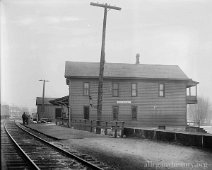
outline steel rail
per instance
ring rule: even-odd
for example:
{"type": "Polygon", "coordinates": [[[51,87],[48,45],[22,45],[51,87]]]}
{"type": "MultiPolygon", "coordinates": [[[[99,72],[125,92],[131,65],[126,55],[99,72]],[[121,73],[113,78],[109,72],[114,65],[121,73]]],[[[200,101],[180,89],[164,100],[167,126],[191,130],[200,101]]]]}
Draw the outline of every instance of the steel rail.
{"type": "Polygon", "coordinates": [[[4,127],[6,132],[15,145],[21,152],[23,155],[27,160],[29,162],[33,169],[40,170],[40,169],[26,153],[18,144],[11,135],[7,129],[5,124],[4,122],[4,127]]]}
{"type": "Polygon", "coordinates": [[[53,144],[31,133],[24,129],[20,126],[14,121],[17,127],[18,127],[22,130],[34,137],[39,140],[55,149],[64,154],[77,160],[81,162],[87,166],[88,166],[93,169],[100,170],[104,170],[103,168],[99,167],[96,165],[83,159],[78,156],[71,153],[61,148],[60,148],[53,144]]]}

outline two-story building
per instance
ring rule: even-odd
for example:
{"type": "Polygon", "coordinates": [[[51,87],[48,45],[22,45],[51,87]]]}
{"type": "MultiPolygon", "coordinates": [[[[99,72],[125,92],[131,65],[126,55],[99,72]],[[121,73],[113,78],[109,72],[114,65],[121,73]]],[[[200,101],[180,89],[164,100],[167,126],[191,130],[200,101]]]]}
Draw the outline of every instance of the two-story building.
{"type": "MultiPolygon", "coordinates": [[[[131,127],[156,127],[160,126],[173,127],[185,127],[187,123],[187,104],[193,104],[197,103],[197,95],[191,96],[191,92],[190,88],[196,87],[198,83],[187,77],[183,71],[176,65],[162,65],[140,64],[137,60],[136,64],[112,63],[105,63],[104,73],[103,94],[103,102],[102,121],[111,121],[115,120],[124,121],[126,126],[131,127]],[[188,90],[189,95],[186,94],[188,90]]],[[[65,76],[67,84],[69,87],[69,105],[71,109],[70,120],[82,119],[97,120],[97,106],[98,87],[99,67],[99,63],[91,62],[75,62],[67,61],[65,67],[65,76]]]]}

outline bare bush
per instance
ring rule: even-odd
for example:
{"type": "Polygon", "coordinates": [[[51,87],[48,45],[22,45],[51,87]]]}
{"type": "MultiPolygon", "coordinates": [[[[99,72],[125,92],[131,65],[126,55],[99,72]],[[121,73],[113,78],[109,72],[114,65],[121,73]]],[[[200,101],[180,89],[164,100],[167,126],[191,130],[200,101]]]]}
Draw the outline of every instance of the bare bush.
{"type": "Polygon", "coordinates": [[[207,123],[207,121],[209,118],[210,117],[209,112],[209,102],[208,98],[200,97],[198,97],[198,102],[197,104],[193,104],[189,105],[188,110],[188,119],[197,123],[199,122],[201,125],[207,123]]]}

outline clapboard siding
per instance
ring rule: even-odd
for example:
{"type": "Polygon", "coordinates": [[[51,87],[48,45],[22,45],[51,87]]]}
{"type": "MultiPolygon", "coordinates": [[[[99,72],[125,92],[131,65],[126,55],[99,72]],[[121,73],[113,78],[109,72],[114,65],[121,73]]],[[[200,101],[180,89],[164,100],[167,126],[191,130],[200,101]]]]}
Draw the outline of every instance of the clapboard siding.
{"type": "MultiPolygon", "coordinates": [[[[125,121],[127,125],[134,126],[132,125],[139,126],[147,125],[152,126],[164,125],[171,126],[185,126],[186,122],[186,84],[182,81],[155,81],[139,80],[135,81],[127,80],[110,80],[106,79],[108,80],[104,80],[103,91],[103,103],[102,120],[109,121],[113,120],[112,110],[112,106],[119,106],[119,121],[125,121]],[[119,97],[112,97],[112,83],[119,83],[119,97]],[[159,83],[165,83],[165,97],[158,97],[158,89],[159,83]],[[131,107],[133,105],[137,106],[138,110],[137,120],[135,121],[132,120],[131,107]],[[131,96],[131,83],[137,83],[137,92],[138,92],[136,97],[131,96]],[[131,104],[117,104],[117,101],[131,101],[131,104]]],[[[84,119],[83,110],[83,106],[89,106],[89,96],[83,96],[83,82],[90,82],[90,95],[92,99],[94,105],[97,105],[97,101],[98,79],[72,79],[69,83],[70,104],[71,108],[72,119],[84,119]]],[[[96,119],[97,113],[97,109],[90,107],[90,119],[96,119]]]]}

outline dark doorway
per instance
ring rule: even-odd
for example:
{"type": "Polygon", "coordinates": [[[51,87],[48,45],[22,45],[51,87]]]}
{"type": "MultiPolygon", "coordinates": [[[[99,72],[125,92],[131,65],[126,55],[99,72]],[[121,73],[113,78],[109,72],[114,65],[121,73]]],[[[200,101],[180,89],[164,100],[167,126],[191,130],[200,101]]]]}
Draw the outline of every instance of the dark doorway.
{"type": "Polygon", "coordinates": [[[62,116],[62,108],[56,108],[55,111],[55,118],[61,118],[62,116]]]}
{"type": "Polygon", "coordinates": [[[113,120],[118,120],[118,116],[119,108],[118,106],[113,106],[113,120]]]}
{"type": "Polygon", "coordinates": [[[137,106],[132,106],[131,108],[132,116],[132,120],[137,120],[137,106]]]}
{"type": "Polygon", "coordinates": [[[84,106],[84,119],[90,120],[89,119],[89,106],[84,106]]]}

